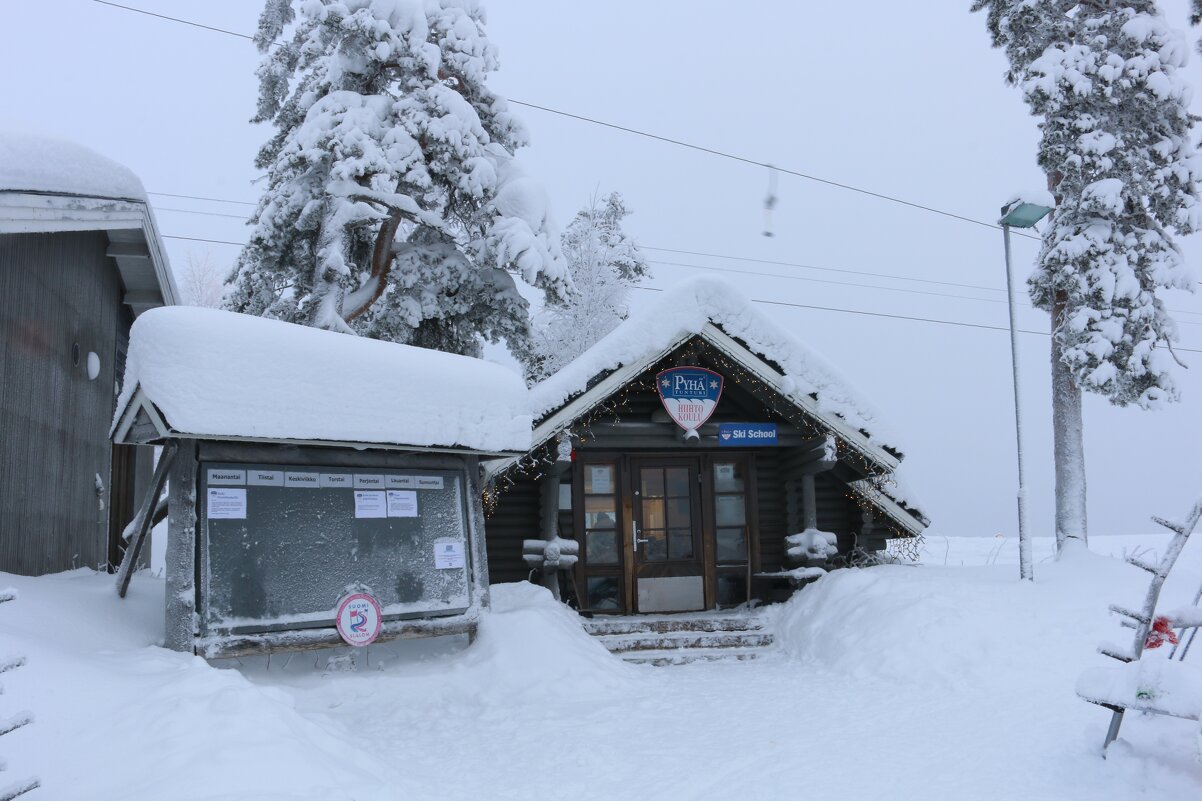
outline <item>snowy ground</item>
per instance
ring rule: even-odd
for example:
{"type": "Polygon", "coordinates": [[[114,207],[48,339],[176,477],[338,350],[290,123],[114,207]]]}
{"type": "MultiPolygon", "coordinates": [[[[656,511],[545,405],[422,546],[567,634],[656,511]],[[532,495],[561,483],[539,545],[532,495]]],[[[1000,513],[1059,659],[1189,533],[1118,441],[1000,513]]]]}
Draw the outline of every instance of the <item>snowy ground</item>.
{"type": "MultiPolygon", "coordinates": [[[[920,566],[839,571],[773,611],[781,641],[780,652],[759,662],[655,668],[621,664],[580,631],[572,615],[530,585],[502,585],[478,643],[465,651],[460,641],[374,646],[354,670],[328,668],[331,652],[231,663],[224,669],[153,646],[161,636],[162,583],[143,572],[125,602],[115,599],[111,578],[82,570],[35,580],[0,574],[0,587],[15,586],[21,597],[0,607],[0,656],[23,652],[30,664],[3,676],[0,718],[28,708],[37,722],[0,740],[8,768],[0,785],[34,774],[44,783],[29,799],[163,801],[178,799],[469,799],[614,798],[1017,799],[1197,799],[1202,793],[1202,765],[1195,757],[1195,723],[1130,716],[1108,761],[1097,755],[1110,713],[1076,699],[1072,687],[1081,669],[1107,661],[1093,653],[1097,641],[1122,636],[1106,604],[1139,599],[1147,575],[1098,554],[1163,545],[1164,538],[1106,538],[1093,542],[1094,553],[1066,565],[1039,561],[1051,548],[1040,542],[1035,585],[1019,585],[1011,544],[988,540],[932,540],[920,566]]],[[[1182,606],[1202,581],[1202,541],[1191,542],[1166,590],[1164,604],[1182,606]]]]}

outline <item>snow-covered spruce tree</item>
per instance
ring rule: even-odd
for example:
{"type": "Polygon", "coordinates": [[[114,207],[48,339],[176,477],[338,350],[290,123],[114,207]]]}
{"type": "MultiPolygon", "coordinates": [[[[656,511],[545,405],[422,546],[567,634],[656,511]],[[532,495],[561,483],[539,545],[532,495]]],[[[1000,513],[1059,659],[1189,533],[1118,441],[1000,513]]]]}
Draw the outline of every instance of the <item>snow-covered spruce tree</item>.
{"type": "Polygon", "coordinates": [[[230,279],[229,308],[330,329],[477,356],[482,341],[505,339],[519,356],[528,350],[528,309],[509,272],[544,290],[551,302],[561,299],[569,285],[542,189],[519,172],[512,153],[527,142],[523,128],[484,81],[497,67],[497,54],[484,32],[484,12],[477,0],[304,0],[295,11],[291,0],[266,0],[255,41],[265,56],[259,69],[260,93],[256,122],[272,122],[277,132],[260,150],[255,164],[266,172],[266,190],[250,223],[255,227],[230,279]]]}
{"type": "Polygon", "coordinates": [[[1042,132],[1038,159],[1057,201],[1029,287],[1034,304],[1052,315],[1052,372],[1057,541],[1060,551],[1068,539],[1086,540],[1085,482],[1081,411],[1081,389],[1102,394],[1116,405],[1154,408],[1178,396],[1170,372],[1176,329],[1156,291],[1164,289],[1192,289],[1192,281],[1173,238],[1198,228],[1200,163],[1191,140],[1190,93],[1178,72],[1188,57],[1183,37],[1168,26],[1152,0],[976,0],[974,10],[986,9],[994,44],[1004,49],[1012,66],[1007,79],[1020,88],[1042,132]]]}
{"type": "Polygon", "coordinates": [[[535,321],[532,353],[527,362],[527,378],[532,381],[541,380],[574,359],[612,330],[627,316],[627,296],[629,287],[648,274],[648,266],[636,243],[622,230],[622,221],[630,214],[620,194],[614,192],[600,199],[594,197],[588,206],[579,211],[564,233],[561,242],[574,290],[564,301],[548,305],[535,321]]]}

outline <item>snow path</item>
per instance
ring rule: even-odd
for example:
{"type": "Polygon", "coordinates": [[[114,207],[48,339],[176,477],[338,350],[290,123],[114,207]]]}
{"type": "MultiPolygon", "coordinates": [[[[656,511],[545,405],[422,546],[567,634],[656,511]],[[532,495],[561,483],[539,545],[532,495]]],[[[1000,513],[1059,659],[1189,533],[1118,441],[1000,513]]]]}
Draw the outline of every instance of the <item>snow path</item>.
{"type": "MultiPolygon", "coordinates": [[[[1089,555],[1069,564],[1037,564],[1035,585],[1019,585],[1013,565],[894,567],[835,572],[771,614],[782,645],[776,655],[756,662],[657,668],[631,666],[612,658],[540,590],[524,584],[496,587],[497,608],[475,646],[444,640],[371,647],[371,664],[350,672],[321,670],[327,656],[302,655],[244,662],[240,669],[213,670],[201,660],[145,646],[161,633],[161,583],[141,574],[125,604],[112,597],[110,578],[81,571],[37,579],[0,575],[20,591],[20,600],[0,607],[0,654],[25,653],[30,666],[3,675],[0,717],[27,707],[37,718],[33,725],[0,740],[11,778],[38,774],[54,799],[465,799],[640,798],[995,799],[1197,799],[1202,793],[1202,765],[1195,759],[1193,723],[1130,715],[1109,761],[1097,756],[1109,713],[1076,699],[1072,687],[1081,668],[1106,662],[1092,652],[1098,640],[1120,636],[1104,605],[1140,595],[1143,575],[1110,559],[1089,555]]],[[[1180,607],[1202,579],[1202,543],[1190,543],[1166,589],[1165,604],[1180,607]]]]}

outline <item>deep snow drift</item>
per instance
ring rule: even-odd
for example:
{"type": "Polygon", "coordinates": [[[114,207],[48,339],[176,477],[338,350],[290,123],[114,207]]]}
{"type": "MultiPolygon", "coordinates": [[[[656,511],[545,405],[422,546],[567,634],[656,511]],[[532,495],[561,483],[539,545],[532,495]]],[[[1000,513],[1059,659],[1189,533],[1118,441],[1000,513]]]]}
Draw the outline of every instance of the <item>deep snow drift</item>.
{"type": "MultiPolygon", "coordinates": [[[[1083,668],[1110,662],[1093,652],[1098,641],[1121,636],[1107,603],[1134,603],[1146,588],[1146,574],[1095,553],[1061,565],[1037,560],[1034,585],[1019,584],[1008,542],[935,539],[927,545],[927,565],[835,571],[784,605],[767,610],[781,641],[776,653],[758,662],[659,668],[629,666],[611,657],[545,591],[530,585],[499,585],[475,646],[456,639],[377,645],[348,657],[350,649],[211,665],[152,645],[162,634],[162,583],[144,572],[135,577],[128,600],[116,599],[110,577],[81,571],[34,579],[0,574],[0,586],[14,585],[21,598],[0,608],[0,655],[23,652],[30,664],[3,676],[0,718],[29,708],[36,723],[0,739],[11,779],[38,775],[45,786],[29,798],[149,801],[184,799],[607,799],[628,797],[633,786],[644,798],[989,799],[1197,799],[1202,793],[1202,765],[1195,759],[1195,723],[1130,715],[1108,761],[1097,755],[1110,713],[1077,699],[1073,685],[1083,668]]],[[[1202,579],[1202,540],[1188,545],[1164,592],[1164,608],[1185,606],[1202,579]]],[[[1095,551],[1119,551],[1125,543],[1098,538],[1095,551]]],[[[1161,547],[1160,537],[1137,541],[1161,547]]]]}

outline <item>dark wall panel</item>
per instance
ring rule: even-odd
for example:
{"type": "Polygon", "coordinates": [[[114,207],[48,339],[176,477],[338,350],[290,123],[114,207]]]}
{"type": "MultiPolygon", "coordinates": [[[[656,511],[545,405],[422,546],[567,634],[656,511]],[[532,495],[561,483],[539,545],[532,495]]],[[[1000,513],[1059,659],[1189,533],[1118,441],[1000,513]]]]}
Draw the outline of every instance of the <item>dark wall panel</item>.
{"type": "Polygon", "coordinates": [[[107,502],[111,454],[108,432],[114,405],[116,335],[122,299],[118,272],[105,255],[108,239],[103,232],[0,235],[0,465],[0,570],[29,575],[102,564],[106,560],[107,512],[100,509],[98,499],[107,502]],[[87,352],[98,353],[101,369],[96,381],[87,379],[87,352]],[[94,485],[98,474],[106,489],[99,499],[94,485]],[[73,358],[73,346],[79,344],[78,365],[73,358]]]}
{"type": "Polygon", "coordinates": [[[514,485],[502,491],[493,512],[485,517],[485,531],[490,583],[504,583],[524,580],[529,577],[530,570],[522,559],[522,540],[527,539],[541,539],[538,485],[533,478],[517,476],[514,485]]]}

